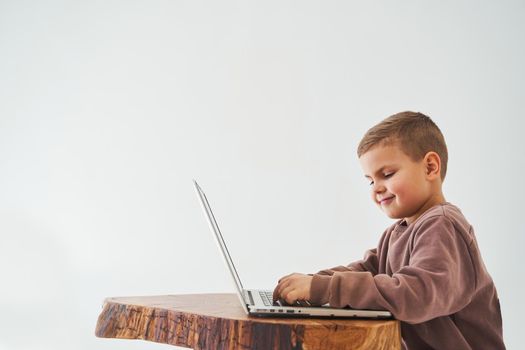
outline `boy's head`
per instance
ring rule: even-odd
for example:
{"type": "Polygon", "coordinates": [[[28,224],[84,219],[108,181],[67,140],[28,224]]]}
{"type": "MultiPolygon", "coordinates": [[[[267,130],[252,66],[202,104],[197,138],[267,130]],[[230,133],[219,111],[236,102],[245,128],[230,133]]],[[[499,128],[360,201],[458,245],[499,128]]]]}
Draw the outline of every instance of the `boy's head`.
{"type": "Polygon", "coordinates": [[[415,220],[418,216],[431,207],[444,201],[440,186],[445,178],[448,156],[446,144],[442,133],[430,118],[420,113],[412,112],[402,112],[389,117],[367,131],[359,145],[357,153],[366,176],[371,182],[373,200],[392,218],[406,218],[408,222],[415,220]]]}
{"type": "Polygon", "coordinates": [[[441,180],[443,181],[446,175],[448,156],[447,147],[443,136],[440,130],[434,122],[427,116],[418,112],[405,111],[391,116],[387,118],[367,131],[360,143],[357,151],[359,159],[365,153],[373,147],[377,145],[391,145],[396,144],[407,155],[415,161],[423,159],[426,154],[431,151],[435,152],[440,156],[441,164],[441,180]]]}

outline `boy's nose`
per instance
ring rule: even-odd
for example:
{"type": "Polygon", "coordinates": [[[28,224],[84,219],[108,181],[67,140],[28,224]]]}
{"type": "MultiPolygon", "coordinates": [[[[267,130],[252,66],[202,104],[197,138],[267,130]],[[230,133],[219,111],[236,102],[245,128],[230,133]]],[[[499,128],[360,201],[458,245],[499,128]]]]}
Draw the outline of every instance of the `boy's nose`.
{"type": "Polygon", "coordinates": [[[375,182],[373,185],[372,189],[374,193],[381,193],[385,191],[385,188],[381,183],[375,182]]]}

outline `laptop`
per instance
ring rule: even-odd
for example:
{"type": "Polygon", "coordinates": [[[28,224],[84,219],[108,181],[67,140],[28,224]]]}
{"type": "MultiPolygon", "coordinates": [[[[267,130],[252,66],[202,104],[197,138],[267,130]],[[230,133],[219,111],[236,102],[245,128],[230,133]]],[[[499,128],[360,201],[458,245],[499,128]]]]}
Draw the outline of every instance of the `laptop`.
{"type": "Polygon", "coordinates": [[[275,316],[298,317],[333,317],[356,318],[391,318],[392,314],[387,311],[366,310],[331,308],[328,304],[321,306],[305,306],[305,302],[298,302],[293,305],[289,305],[282,301],[273,302],[273,291],[269,290],[262,290],[244,289],[243,285],[235,267],[216,221],[208,201],[204,192],[195,180],[193,180],[195,189],[207,219],[208,223],[234,283],[239,300],[243,309],[247,315],[258,316],[275,316]]]}

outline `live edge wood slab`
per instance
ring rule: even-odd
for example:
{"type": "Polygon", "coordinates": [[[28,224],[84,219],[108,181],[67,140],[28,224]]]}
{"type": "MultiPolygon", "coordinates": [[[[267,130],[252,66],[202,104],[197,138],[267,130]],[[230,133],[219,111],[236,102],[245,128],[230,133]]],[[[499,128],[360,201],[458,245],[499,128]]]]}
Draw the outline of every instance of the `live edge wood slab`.
{"type": "Polygon", "coordinates": [[[198,350],[245,350],[250,349],[267,350],[312,349],[328,350],[401,349],[400,328],[399,320],[331,319],[264,318],[247,316],[242,309],[236,294],[194,294],[158,296],[106,298],[96,326],[96,336],[106,338],[139,339],[191,348],[198,350]]]}

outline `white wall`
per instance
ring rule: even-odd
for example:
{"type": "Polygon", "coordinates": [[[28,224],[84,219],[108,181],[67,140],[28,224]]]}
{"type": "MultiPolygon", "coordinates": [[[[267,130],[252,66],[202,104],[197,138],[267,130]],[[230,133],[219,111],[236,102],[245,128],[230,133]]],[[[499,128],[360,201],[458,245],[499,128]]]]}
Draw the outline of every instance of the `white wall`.
{"type": "Polygon", "coordinates": [[[505,338],[509,349],[519,349],[524,296],[521,250],[524,245],[523,198],[524,147],[522,142],[525,93],[525,7],[522,1],[475,2],[223,1],[0,1],[0,349],[168,349],[165,345],[136,341],[98,339],[93,334],[103,297],[233,291],[192,188],[191,178],[197,178],[207,193],[247,287],[273,287],[279,276],[294,271],[311,272],[360,258],[365,249],[374,246],[383,230],[391,223],[369,200],[367,182],[363,177],[355,155],[356,146],[364,132],[375,123],[396,112],[409,109],[430,114],[444,132],[450,151],[449,171],[445,185],[446,199],[460,206],[475,228],[486,264],[497,285],[502,302],[505,338]],[[259,235],[264,235],[274,248],[253,246],[259,235]]]}

